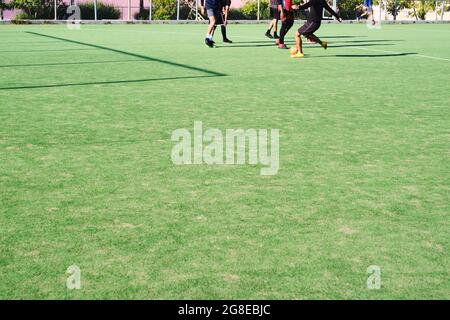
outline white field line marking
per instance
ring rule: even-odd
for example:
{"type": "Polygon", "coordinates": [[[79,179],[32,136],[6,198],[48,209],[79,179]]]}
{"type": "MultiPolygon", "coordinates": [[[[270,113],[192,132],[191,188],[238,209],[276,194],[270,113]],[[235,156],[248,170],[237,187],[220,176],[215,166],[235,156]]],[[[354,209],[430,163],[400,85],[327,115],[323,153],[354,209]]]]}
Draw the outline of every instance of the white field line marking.
{"type": "Polygon", "coordinates": [[[420,54],[416,54],[415,56],[426,58],[438,60],[445,61],[450,61],[450,59],[438,57],[424,55],[420,54]]]}
{"type": "MultiPolygon", "coordinates": [[[[191,32],[177,32],[167,31],[147,30],[115,30],[113,31],[132,32],[144,32],[172,34],[177,34],[194,35],[199,36],[202,34],[191,32]]],[[[401,52],[400,52],[384,50],[372,49],[357,47],[349,47],[346,49],[356,49],[376,52],[380,52],[396,54],[405,54],[401,52]]],[[[412,55],[413,56],[424,58],[450,62],[450,59],[419,54],[412,55]]],[[[249,39],[255,40],[255,37],[247,36],[245,36],[233,35],[234,38],[238,38],[249,39]]],[[[85,28],[84,30],[94,31],[98,31],[98,29],[91,29],[85,28]]]]}
{"type": "MultiPolygon", "coordinates": [[[[384,50],[374,49],[365,48],[357,47],[351,47],[354,49],[369,51],[378,52],[388,53],[397,54],[405,54],[401,52],[400,52],[384,50]]],[[[450,63],[450,59],[438,57],[431,56],[419,54],[411,54],[411,56],[415,56],[425,58],[438,60],[445,61],[449,61],[450,63]]]]}
{"type": "MultiPolygon", "coordinates": [[[[421,29],[409,28],[407,29],[410,30],[416,31],[429,32],[437,32],[450,33],[449,31],[440,29],[436,30],[421,29]]],[[[390,32],[393,31],[398,31],[402,32],[405,30],[396,29],[393,29],[389,30],[390,32]]]]}

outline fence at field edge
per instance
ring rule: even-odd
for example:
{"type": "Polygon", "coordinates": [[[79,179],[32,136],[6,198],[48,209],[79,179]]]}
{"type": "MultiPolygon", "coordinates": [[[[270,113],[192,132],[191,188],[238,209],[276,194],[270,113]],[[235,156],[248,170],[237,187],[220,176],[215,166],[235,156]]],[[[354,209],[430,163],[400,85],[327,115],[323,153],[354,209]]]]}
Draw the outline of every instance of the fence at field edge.
{"type": "MultiPolygon", "coordinates": [[[[120,18],[116,20],[127,21],[131,21],[135,20],[135,16],[139,11],[140,7],[136,5],[139,0],[63,0],[62,3],[67,6],[72,4],[76,5],[89,2],[94,4],[94,16],[92,20],[97,21],[97,5],[101,3],[113,5],[116,9],[120,11],[120,18]],[[126,6],[122,5],[118,6],[114,4],[114,1],[126,2],[126,6]]],[[[176,5],[176,14],[173,18],[167,20],[204,20],[205,18],[200,15],[199,4],[201,0],[173,0],[176,5]]],[[[373,14],[375,19],[381,21],[420,21],[413,13],[412,8],[408,9],[403,9],[396,13],[395,17],[385,9],[387,0],[381,0],[382,3],[381,10],[379,5],[373,6],[373,14]]],[[[435,11],[428,10],[425,17],[424,21],[446,21],[450,20],[450,0],[428,0],[428,5],[434,2],[435,11]]],[[[268,19],[268,9],[264,10],[261,7],[261,0],[253,0],[257,6],[256,18],[245,20],[263,20],[268,19]]],[[[13,10],[0,10],[0,20],[12,21],[15,16],[22,11],[15,9],[13,10]]],[[[147,21],[154,21],[152,12],[155,8],[152,0],[144,0],[144,9],[149,12],[147,21]]],[[[55,10],[52,19],[55,20],[65,20],[66,18],[58,15],[58,7],[54,6],[55,10]]],[[[333,7],[335,10],[340,0],[328,0],[333,7]]],[[[242,6],[242,0],[233,0],[236,2],[242,6]]],[[[357,16],[357,12],[355,7],[355,18],[347,20],[356,20],[357,16]]],[[[233,9],[241,8],[234,4],[233,9]]]]}

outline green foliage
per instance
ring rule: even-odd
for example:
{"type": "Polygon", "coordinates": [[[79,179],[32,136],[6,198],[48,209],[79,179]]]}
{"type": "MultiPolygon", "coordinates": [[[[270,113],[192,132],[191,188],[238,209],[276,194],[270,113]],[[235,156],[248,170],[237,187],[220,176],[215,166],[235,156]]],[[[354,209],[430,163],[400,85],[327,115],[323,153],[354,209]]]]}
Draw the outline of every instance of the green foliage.
{"type": "Polygon", "coordinates": [[[2,10],[6,10],[11,8],[12,7],[11,3],[10,3],[5,0],[0,0],[0,9],[2,10]]]}
{"type": "Polygon", "coordinates": [[[231,8],[228,14],[228,19],[231,20],[246,20],[247,18],[240,9],[231,8]]]}
{"type": "Polygon", "coordinates": [[[176,12],[177,2],[172,0],[153,0],[152,17],[152,19],[157,20],[167,20],[172,19],[176,16],[176,12]]]}
{"type": "Polygon", "coordinates": [[[21,20],[25,20],[29,19],[28,14],[24,12],[20,12],[14,16],[13,21],[21,20]]]}
{"type": "Polygon", "coordinates": [[[433,1],[432,5],[429,1],[421,0],[419,4],[419,7],[417,11],[417,15],[419,19],[424,20],[425,20],[426,16],[426,15],[430,10],[434,10],[435,8],[435,4],[433,1]]]}
{"type": "MultiPolygon", "coordinates": [[[[101,3],[102,2],[97,2],[97,18],[100,20],[104,19],[108,20],[119,19],[120,17],[120,10],[113,6],[113,5],[101,3]]],[[[95,20],[94,9],[94,5],[93,1],[88,3],[82,3],[78,5],[81,11],[81,18],[85,20],[95,20]]]]}
{"type": "MultiPolygon", "coordinates": [[[[54,0],[15,0],[11,3],[14,8],[22,10],[15,18],[16,20],[25,19],[54,19],[54,0]]],[[[112,5],[104,4],[101,2],[97,2],[97,15],[98,19],[120,19],[120,11],[112,5]]],[[[78,5],[81,11],[81,15],[82,19],[93,20],[95,16],[94,13],[94,5],[92,1],[88,3],[82,3],[78,5]]],[[[58,8],[57,15],[60,20],[68,17],[66,12],[68,5],[61,0],[57,0],[57,4],[58,8]]]]}
{"type": "MultiPolygon", "coordinates": [[[[168,6],[168,10],[165,15],[163,9],[159,14],[159,16],[155,15],[156,9],[156,5],[153,5],[152,19],[155,20],[175,20],[176,18],[176,2],[174,8],[168,6]],[[165,17],[169,17],[170,18],[165,18],[165,17]],[[163,16],[163,18],[159,17],[163,16]]],[[[180,3],[180,20],[187,20],[190,12],[190,8],[184,3],[180,3]]],[[[134,14],[134,19],[137,20],[148,20],[149,18],[149,9],[145,8],[134,14]]],[[[155,1],[152,2],[155,3],[155,1]]]]}
{"type": "Polygon", "coordinates": [[[363,11],[361,5],[362,1],[360,0],[340,0],[342,1],[338,1],[338,7],[339,15],[344,19],[355,19],[359,16],[360,16],[363,11]]]}
{"type": "MultiPolygon", "coordinates": [[[[256,19],[257,17],[258,8],[258,4],[256,0],[246,0],[241,10],[242,14],[248,19],[256,19]]],[[[260,5],[260,19],[268,19],[270,15],[269,14],[269,4],[268,0],[261,0],[260,5]]]]}
{"type": "Polygon", "coordinates": [[[387,0],[387,12],[393,16],[395,21],[398,14],[398,12],[402,10],[407,8],[411,8],[413,5],[413,1],[411,0],[387,0]]]}
{"type": "MultiPolygon", "coordinates": [[[[434,11],[436,8],[435,3],[433,0],[432,2],[425,0],[421,0],[419,1],[412,1],[411,8],[412,6],[412,12],[408,12],[410,16],[414,16],[417,20],[425,20],[426,18],[426,14],[430,11],[434,11]]],[[[440,8],[438,11],[440,12],[440,8]]]]}
{"type": "MultiPolygon", "coordinates": [[[[54,19],[54,0],[15,0],[11,2],[10,7],[22,10],[22,14],[17,15],[15,18],[28,19],[54,19]]],[[[64,5],[62,0],[57,0],[57,5],[63,7],[64,5]]]]}
{"type": "Polygon", "coordinates": [[[145,9],[144,4],[144,0],[139,0],[139,12],[135,13],[134,15],[134,19],[137,20],[148,20],[149,18],[149,9],[145,9]]]}
{"type": "MultiPolygon", "coordinates": [[[[363,5],[363,1],[361,0],[339,0],[337,3],[337,7],[339,15],[345,20],[351,19],[355,19],[360,16],[364,12],[363,5]]],[[[374,0],[372,5],[378,5],[379,1],[378,0],[374,0]]]]}

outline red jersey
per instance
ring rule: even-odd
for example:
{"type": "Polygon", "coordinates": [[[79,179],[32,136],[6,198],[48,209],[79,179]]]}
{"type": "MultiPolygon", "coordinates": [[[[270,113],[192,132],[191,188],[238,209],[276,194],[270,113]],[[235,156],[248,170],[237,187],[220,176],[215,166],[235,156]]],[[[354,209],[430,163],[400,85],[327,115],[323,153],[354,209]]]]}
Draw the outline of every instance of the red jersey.
{"type": "Polygon", "coordinates": [[[281,5],[284,10],[288,11],[292,11],[293,0],[278,0],[278,4],[281,5]]]}

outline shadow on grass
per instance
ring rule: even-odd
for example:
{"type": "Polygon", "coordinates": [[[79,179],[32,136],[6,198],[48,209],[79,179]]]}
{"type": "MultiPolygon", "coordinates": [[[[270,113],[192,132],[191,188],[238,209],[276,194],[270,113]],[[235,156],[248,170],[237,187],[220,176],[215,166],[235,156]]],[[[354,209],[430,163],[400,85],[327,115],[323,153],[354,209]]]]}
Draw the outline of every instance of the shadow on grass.
{"type": "MultiPolygon", "coordinates": [[[[328,46],[328,48],[332,48],[359,47],[363,47],[382,46],[386,46],[391,45],[393,44],[387,43],[377,43],[353,44],[333,45],[331,42],[328,46]]],[[[263,47],[274,47],[276,46],[274,42],[266,44],[241,45],[240,44],[236,45],[233,44],[229,45],[219,45],[215,47],[217,48],[242,48],[263,47]]],[[[317,44],[313,44],[305,42],[303,43],[306,45],[316,45],[319,47],[321,47],[317,44]]],[[[284,42],[287,44],[292,44],[292,42],[288,41],[284,42]]]]}
{"type": "Polygon", "coordinates": [[[389,43],[374,43],[356,44],[351,44],[335,45],[332,43],[328,45],[328,48],[347,48],[356,47],[365,47],[384,46],[390,46],[393,44],[389,43]]]}
{"type": "Polygon", "coordinates": [[[312,56],[308,56],[308,60],[310,58],[327,58],[325,57],[331,58],[329,57],[336,58],[374,58],[393,57],[397,57],[404,56],[415,55],[418,53],[388,53],[384,54],[346,54],[330,55],[312,56]]]}
{"type": "Polygon", "coordinates": [[[189,76],[169,77],[157,78],[143,79],[127,80],[105,81],[92,82],[76,83],[54,84],[40,85],[18,86],[12,87],[0,87],[0,91],[9,90],[31,89],[46,88],[56,88],[77,86],[100,85],[120,84],[133,83],[149,82],[156,81],[179,80],[184,79],[195,79],[202,78],[217,77],[217,75],[200,75],[198,76],[189,76]]]}
{"type": "Polygon", "coordinates": [[[54,52],[73,51],[91,51],[95,49],[79,48],[71,48],[69,49],[51,49],[33,50],[13,50],[7,51],[4,50],[0,51],[2,53],[27,53],[46,52],[54,52]]]}
{"type": "Polygon", "coordinates": [[[343,35],[343,36],[336,35],[334,36],[330,36],[320,35],[319,38],[329,38],[327,39],[332,38],[361,38],[368,37],[367,35],[355,36],[348,35],[348,36],[343,35]]]}
{"type": "Polygon", "coordinates": [[[225,74],[201,68],[179,63],[147,56],[124,51],[117,49],[102,46],[68,39],[58,37],[29,31],[27,31],[28,34],[32,34],[38,36],[47,38],[54,39],[70,43],[77,44],[93,48],[100,49],[120,54],[134,57],[150,61],[153,61],[173,66],[206,73],[213,76],[225,76],[225,74]]]}
{"type": "Polygon", "coordinates": [[[75,62],[53,63],[29,64],[9,65],[0,65],[0,68],[11,68],[30,67],[51,66],[59,66],[74,65],[95,64],[105,64],[114,63],[141,62],[148,62],[145,60],[112,60],[110,61],[87,61],[75,62]]]}
{"type": "MultiPolygon", "coordinates": [[[[350,41],[345,40],[343,41],[331,41],[329,42],[330,44],[335,43],[371,43],[388,42],[400,42],[405,40],[348,40],[350,41]]],[[[324,38],[323,38],[323,39],[327,40],[324,38]]]]}
{"type": "MultiPolygon", "coordinates": [[[[86,46],[91,48],[104,50],[140,59],[134,61],[149,61],[156,62],[193,71],[204,73],[206,75],[190,76],[168,77],[130,80],[101,81],[97,81],[76,83],[47,84],[35,85],[26,85],[10,87],[0,87],[0,90],[38,89],[39,88],[55,88],[75,86],[100,85],[118,84],[135,83],[157,81],[177,80],[184,79],[193,79],[211,77],[216,77],[227,76],[226,74],[188,65],[165,60],[115,49],[93,44],[57,37],[49,35],[32,32],[27,32],[27,33],[38,36],[62,41],[75,44],[86,46]]],[[[82,50],[91,50],[89,49],[79,49],[82,50]]],[[[75,62],[71,64],[80,64],[75,62]]]]}
{"type": "MultiPolygon", "coordinates": [[[[327,42],[330,44],[337,43],[370,43],[389,42],[396,42],[405,41],[403,40],[352,40],[334,41],[335,40],[327,42]]],[[[267,44],[267,45],[271,44],[275,44],[275,39],[271,40],[259,41],[234,41],[232,45],[235,44],[267,44]]],[[[291,39],[287,39],[289,40],[285,40],[285,43],[293,43],[295,42],[291,39]]],[[[321,39],[325,40],[329,39],[326,37],[320,37],[321,39]]]]}

